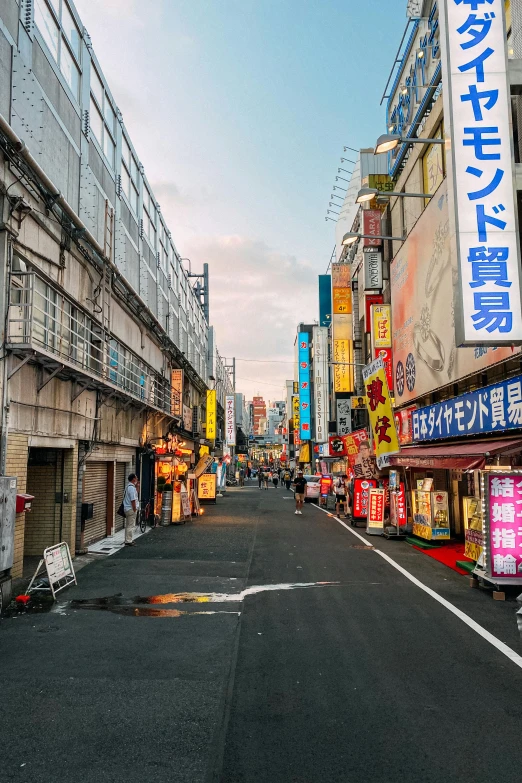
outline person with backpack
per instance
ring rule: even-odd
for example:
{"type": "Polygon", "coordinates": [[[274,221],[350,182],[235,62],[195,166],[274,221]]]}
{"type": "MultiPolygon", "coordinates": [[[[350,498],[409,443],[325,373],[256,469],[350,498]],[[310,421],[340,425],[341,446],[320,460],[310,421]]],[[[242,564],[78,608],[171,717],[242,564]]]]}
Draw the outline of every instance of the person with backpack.
{"type": "Polygon", "coordinates": [[[283,481],[285,485],[287,490],[290,490],[291,482],[291,474],[290,472],[287,468],[284,472],[283,477],[283,481]]]}
{"type": "Polygon", "coordinates": [[[272,481],[276,489],[278,488],[279,476],[277,469],[276,471],[273,471],[272,476],[272,481]]]}
{"type": "Polygon", "coordinates": [[[334,491],[336,502],[336,513],[339,517],[341,513],[341,506],[345,507],[344,508],[345,519],[347,515],[347,496],[348,492],[347,481],[347,476],[341,475],[334,481],[334,491]]]}

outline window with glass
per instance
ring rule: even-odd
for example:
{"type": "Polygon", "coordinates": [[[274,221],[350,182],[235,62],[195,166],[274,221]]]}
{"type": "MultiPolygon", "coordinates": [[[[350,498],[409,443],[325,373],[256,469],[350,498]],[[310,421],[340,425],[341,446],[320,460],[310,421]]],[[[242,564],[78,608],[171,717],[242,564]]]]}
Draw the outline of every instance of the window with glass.
{"type": "Polygon", "coordinates": [[[137,162],[132,153],[129,145],[124,135],[122,141],[122,190],[134,213],[137,217],[138,211],[139,181],[139,171],[137,162]]]}
{"type": "Polygon", "coordinates": [[[116,130],[116,116],[107,93],[99,76],[94,68],[91,68],[90,89],[91,87],[90,106],[90,113],[89,118],[91,131],[112,170],[115,170],[116,130]]]}
{"type": "Polygon", "coordinates": [[[36,26],[52,56],[58,65],[71,92],[76,100],[79,100],[80,71],[81,39],[80,33],[69,8],[65,0],[35,0],[34,19],[36,26]]]}

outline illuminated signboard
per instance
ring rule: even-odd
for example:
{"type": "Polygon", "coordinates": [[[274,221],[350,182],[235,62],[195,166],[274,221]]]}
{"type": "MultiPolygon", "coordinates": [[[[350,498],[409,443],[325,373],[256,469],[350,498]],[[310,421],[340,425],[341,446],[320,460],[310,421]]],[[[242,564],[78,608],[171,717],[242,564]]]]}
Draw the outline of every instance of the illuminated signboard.
{"type": "Polygon", "coordinates": [[[298,335],[298,377],[299,389],[300,411],[300,439],[306,441],[311,439],[311,405],[310,382],[310,357],[309,334],[301,331],[298,335]]]}

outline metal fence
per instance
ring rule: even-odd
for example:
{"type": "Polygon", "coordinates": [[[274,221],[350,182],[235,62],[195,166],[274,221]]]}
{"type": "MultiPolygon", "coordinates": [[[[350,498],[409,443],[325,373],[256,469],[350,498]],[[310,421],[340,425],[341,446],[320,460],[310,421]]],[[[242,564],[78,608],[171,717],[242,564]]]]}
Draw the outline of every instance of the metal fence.
{"type": "Polygon", "coordinates": [[[171,413],[171,394],[170,383],[121,342],[106,333],[87,311],[33,272],[22,272],[12,276],[11,283],[7,344],[11,348],[39,350],[55,356],[64,364],[77,368],[79,372],[99,379],[147,405],[171,413]]]}

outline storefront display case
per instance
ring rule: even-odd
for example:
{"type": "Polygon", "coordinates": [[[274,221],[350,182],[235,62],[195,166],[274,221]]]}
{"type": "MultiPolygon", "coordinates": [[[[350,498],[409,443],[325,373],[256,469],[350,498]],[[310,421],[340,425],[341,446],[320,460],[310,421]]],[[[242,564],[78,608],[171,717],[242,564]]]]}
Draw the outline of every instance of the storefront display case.
{"type": "Polygon", "coordinates": [[[427,540],[446,540],[450,539],[450,530],[448,500],[448,493],[444,491],[427,491],[418,489],[413,492],[414,500],[414,515],[413,534],[427,540]]]}
{"type": "Polygon", "coordinates": [[[465,535],[465,556],[479,563],[483,562],[482,561],[484,546],[484,533],[483,528],[484,524],[481,499],[473,496],[465,496],[462,498],[463,506],[463,520],[465,535]]]}

